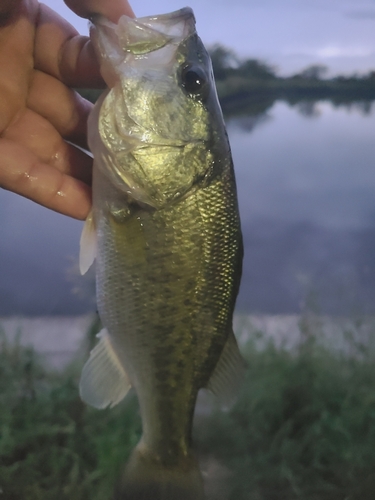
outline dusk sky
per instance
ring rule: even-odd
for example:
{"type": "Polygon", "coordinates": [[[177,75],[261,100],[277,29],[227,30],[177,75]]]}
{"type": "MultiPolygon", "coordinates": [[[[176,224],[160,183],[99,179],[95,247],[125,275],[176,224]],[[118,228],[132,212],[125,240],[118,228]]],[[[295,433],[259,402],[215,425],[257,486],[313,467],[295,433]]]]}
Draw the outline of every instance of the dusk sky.
{"type": "MultiPolygon", "coordinates": [[[[198,31],[204,42],[208,45],[218,42],[235,50],[239,56],[262,58],[268,63],[278,68],[279,74],[289,74],[298,71],[311,64],[319,63],[327,65],[331,70],[331,74],[356,72],[363,73],[375,67],[375,0],[231,0],[182,0],[145,0],[131,3],[137,17],[173,11],[187,5],[192,7],[196,15],[198,31]]],[[[65,17],[82,33],[87,33],[87,22],[71,13],[62,0],[46,0],[45,3],[65,17]]]]}

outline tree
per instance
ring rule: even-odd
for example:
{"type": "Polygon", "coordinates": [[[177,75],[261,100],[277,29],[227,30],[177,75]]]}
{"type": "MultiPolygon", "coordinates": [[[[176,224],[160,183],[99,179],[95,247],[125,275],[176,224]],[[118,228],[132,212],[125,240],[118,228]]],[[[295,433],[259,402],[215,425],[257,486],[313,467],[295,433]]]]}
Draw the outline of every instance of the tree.
{"type": "Polygon", "coordinates": [[[248,59],[240,63],[237,69],[238,74],[244,77],[264,80],[267,79],[275,79],[276,77],[274,68],[270,66],[263,62],[256,59],[248,59]]]}
{"type": "Polygon", "coordinates": [[[295,76],[301,78],[305,79],[320,80],[328,71],[328,70],[327,66],[319,64],[315,64],[310,66],[303,70],[295,76]]]}
{"type": "Polygon", "coordinates": [[[216,80],[222,80],[226,78],[230,74],[232,70],[238,66],[238,61],[237,57],[233,51],[219,44],[215,44],[209,51],[212,62],[214,72],[216,80]]]}

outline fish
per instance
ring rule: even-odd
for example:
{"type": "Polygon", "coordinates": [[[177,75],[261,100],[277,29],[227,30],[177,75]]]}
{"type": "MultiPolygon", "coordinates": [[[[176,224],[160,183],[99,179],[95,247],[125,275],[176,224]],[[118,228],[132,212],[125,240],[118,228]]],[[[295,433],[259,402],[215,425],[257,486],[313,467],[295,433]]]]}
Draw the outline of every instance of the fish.
{"type": "Polygon", "coordinates": [[[102,17],[93,18],[90,34],[108,88],[97,101],[88,121],[88,142],[94,158],[93,177],[93,208],[85,223],[81,237],[80,268],[84,274],[95,260],[97,305],[103,328],[98,335],[99,340],[83,368],[80,383],[80,396],[86,403],[100,409],[117,405],[133,387],[137,395],[142,423],[142,436],[131,456],[117,487],[117,498],[124,500],[199,500],[205,498],[202,477],[192,447],[192,424],[199,389],[207,389],[216,394],[223,405],[229,405],[244,376],[245,365],[233,332],[232,319],[241,276],[243,249],[235,179],[230,147],[216,91],[210,58],[196,31],[194,12],[187,7],[172,13],[133,19],[123,15],[117,25],[102,17]]]}

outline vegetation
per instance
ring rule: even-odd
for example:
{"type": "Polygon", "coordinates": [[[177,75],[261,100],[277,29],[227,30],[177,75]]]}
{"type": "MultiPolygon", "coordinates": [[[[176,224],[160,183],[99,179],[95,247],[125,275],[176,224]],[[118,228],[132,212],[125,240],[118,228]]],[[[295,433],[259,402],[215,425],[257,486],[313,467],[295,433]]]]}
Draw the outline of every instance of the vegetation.
{"type": "MultiPolygon", "coordinates": [[[[212,415],[200,417],[197,422],[195,441],[199,456],[214,457],[229,471],[229,500],[345,500],[369,500],[373,498],[375,487],[375,353],[353,340],[359,332],[345,332],[351,347],[344,355],[322,347],[317,340],[312,322],[307,319],[300,324],[303,340],[298,349],[293,352],[275,348],[271,342],[261,349],[255,347],[261,332],[249,340],[244,350],[249,366],[248,376],[236,405],[228,412],[214,411],[212,415]]],[[[78,397],[76,370],[72,367],[62,374],[54,374],[43,368],[35,353],[18,345],[8,345],[3,336],[0,354],[0,486],[3,500],[109,500],[118,474],[140,435],[140,422],[134,397],[112,410],[96,411],[83,405],[78,397]]]]}
{"type": "Polygon", "coordinates": [[[3,335],[0,352],[0,396],[1,400],[0,423],[0,477],[1,499],[7,500],[110,500],[116,480],[122,467],[139,438],[141,429],[135,396],[112,410],[97,411],[84,405],[79,397],[77,372],[72,367],[62,374],[52,373],[43,368],[35,352],[17,345],[9,346],[3,335]]]}
{"type": "Polygon", "coordinates": [[[203,453],[213,449],[215,454],[232,472],[229,500],[369,500],[373,498],[375,489],[375,351],[369,351],[354,340],[356,332],[344,332],[349,341],[350,349],[346,355],[334,353],[319,344],[309,321],[304,320],[300,324],[303,340],[296,352],[277,350],[271,342],[263,351],[256,350],[254,340],[248,343],[245,352],[249,365],[247,380],[237,403],[229,413],[218,412],[207,420],[198,430],[199,441],[203,453]]]}
{"type": "Polygon", "coordinates": [[[358,101],[370,101],[375,100],[375,72],[373,71],[363,76],[354,75],[349,77],[340,76],[329,79],[323,78],[329,69],[322,65],[313,65],[290,77],[279,77],[274,68],[256,59],[241,60],[231,51],[217,44],[210,50],[219,97],[224,113],[228,115],[242,113],[258,115],[265,112],[277,100],[284,100],[292,104],[303,101],[331,100],[335,105],[347,104],[358,101]]]}

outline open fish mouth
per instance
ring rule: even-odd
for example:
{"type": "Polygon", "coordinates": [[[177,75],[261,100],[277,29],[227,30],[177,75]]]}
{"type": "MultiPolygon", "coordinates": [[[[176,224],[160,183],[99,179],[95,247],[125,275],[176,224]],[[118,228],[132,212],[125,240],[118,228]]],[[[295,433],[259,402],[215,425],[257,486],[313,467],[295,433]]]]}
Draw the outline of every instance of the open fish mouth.
{"type": "Polygon", "coordinates": [[[170,60],[174,56],[177,45],[196,32],[195,27],[195,18],[191,8],[186,7],[169,14],[165,14],[134,19],[125,15],[120,18],[118,24],[113,23],[101,16],[94,16],[91,21],[90,36],[101,64],[101,71],[104,79],[109,87],[113,87],[118,78],[123,73],[125,60],[131,56],[140,56],[156,51],[168,45],[169,50],[164,52],[162,56],[164,65],[168,51],[170,60]]]}
{"type": "Polygon", "coordinates": [[[146,16],[139,18],[131,18],[125,15],[121,17],[117,25],[100,15],[93,15],[90,22],[98,28],[110,28],[117,27],[120,31],[125,19],[128,19],[127,23],[132,26],[128,33],[128,40],[143,38],[152,39],[152,33],[155,32],[163,33],[171,38],[174,37],[189,36],[195,29],[195,17],[191,7],[185,7],[170,13],[150,16],[146,16]],[[185,23],[184,32],[181,32],[181,23],[185,23]],[[146,36],[139,34],[144,31],[146,36]]]}

